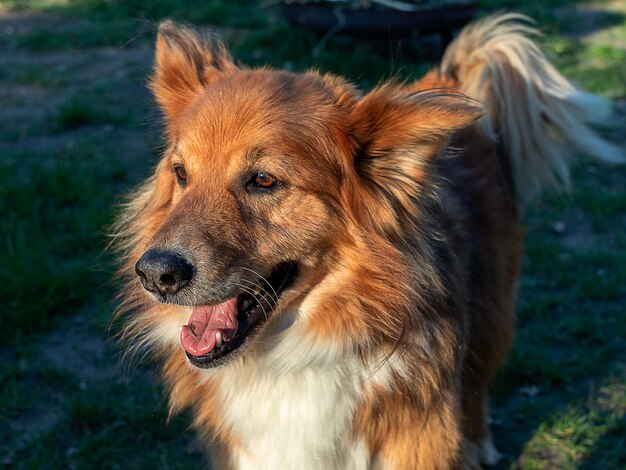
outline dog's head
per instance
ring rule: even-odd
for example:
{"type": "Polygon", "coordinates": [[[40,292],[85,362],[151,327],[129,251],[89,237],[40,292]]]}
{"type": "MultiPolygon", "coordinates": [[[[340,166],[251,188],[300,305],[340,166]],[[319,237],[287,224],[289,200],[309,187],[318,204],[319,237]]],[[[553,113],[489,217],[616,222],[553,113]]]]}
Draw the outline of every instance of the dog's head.
{"type": "Polygon", "coordinates": [[[262,332],[268,321],[302,297],[340,261],[340,250],[359,232],[371,232],[387,238],[399,237],[403,225],[410,217],[431,163],[452,132],[478,119],[481,110],[461,97],[447,94],[408,94],[399,87],[387,84],[362,97],[354,87],[337,77],[310,72],[302,74],[237,67],[223,46],[188,29],[168,22],[160,25],[152,89],[165,117],[168,146],[152,180],[143,192],[135,220],[135,270],[140,282],[156,301],[180,306],[188,324],[180,331],[180,340],[192,365],[210,367],[227,361],[262,332]]]}

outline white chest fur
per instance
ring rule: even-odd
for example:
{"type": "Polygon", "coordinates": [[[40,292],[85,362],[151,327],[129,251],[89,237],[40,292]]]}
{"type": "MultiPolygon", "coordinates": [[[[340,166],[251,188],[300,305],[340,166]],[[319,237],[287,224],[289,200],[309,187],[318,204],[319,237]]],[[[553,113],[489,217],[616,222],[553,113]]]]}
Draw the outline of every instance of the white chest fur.
{"type": "Polygon", "coordinates": [[[362,375],[355,363],[322,367],[314,367],[277,373],[250,363],[245,364],[240,363],[225,370],[220,389],[225,421],[231,426],[243,446],[234,457],[234,462],[238,469],[325,469],[364,469],[369,467],[369,459],[364,444],[353,439],[352,432],[352,420],[362,393],[362,375]]]}

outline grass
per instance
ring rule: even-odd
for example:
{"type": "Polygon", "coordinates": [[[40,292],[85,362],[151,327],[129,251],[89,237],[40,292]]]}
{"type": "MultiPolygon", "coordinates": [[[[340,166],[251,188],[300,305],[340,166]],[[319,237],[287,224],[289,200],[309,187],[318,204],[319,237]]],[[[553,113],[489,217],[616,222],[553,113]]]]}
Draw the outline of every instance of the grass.
{"type": "MultiPolygon", "coordinates": [[[[125,171],[120,162],[109,160],[101,147],[87,137],[54,152],[35,156],[18,152],[6,152],[0,162],[3,180],[0,186],[0,209],[5,216],[0,223],[3,235],[0,245],[3,255],[3,268],[0,272],[0,295],[7,299],[6,310],[0,319],[0,338],[4,340],[14,339],[55,325],[58,316],[67,316],[67,312],[93,300],[92,295],[104,279],[97,265],[102,248],[103,229],[110,221],[111,206],[115,201],[114,188],[124,181],[125,171]]],[[[69,123],[64,116],[64,125],[69,123]]]]}
{"type": "Polygon", "coordinates": [[[531,229],[527,241],[527,254],[518,307],[518,335],[511,354],[497,381],[494,408],[496,434],[504,437],[500,447],[505,450],[509,444],[523,446],[515,465],[524,468],[621,468],[626,457],[624,445],[614,446],[617,436],[624,428],[624,401],[626,397],[624,358],[625,321],[624,310],[626,267],[626,239],[622,234],[625,227],[623,193],[614,192],[623,184],[624,170],[612,174],[594,165],[587,164],[576,169],[573,175],[578,187],[570,198],[556,197],[548,198],[530,212],[527,222],[531,229]],[[554,230],[555,223],[564,221],[566,229],[562,234],[554,230]]]}
{"type": "Polygon", "coordinates": [[[181,419],[169,423],[159,387],[147,387],[138,380],[120,381],[110,384],[102,384],[94,390],[73,382],[73,377],[61,375],[53,369],[30,368],[26,371],[20,371],[9,377],[3,377],[9,384],[2,393],[3,404],[11,409],[13,419],[19,420],[26,414],[35,412],[45,414],[46,410],[36,405],[39,394],[44,393],[48,398],[45,408],[54,410],[55,417],[37,437],[25,443],[4,431],[0,432],[4,443],[14,443],[18,451],[4,456],[19,468],[137,468],[191,468],[197,465],[200,457],[186,436],[186,423],[181,419]]]}
{"type": "MultiPolygon", "coordinates": [[[[430,43],[391,44],[389,40],[353,40],[338,35],[321,49],[318,37],[286,26],[275,8],[257,9],[259,1],[214,2],[91,0],[10,0],[0,3],[0,12],[18,12],[25,19],[22,29],[3,27],[0,39],[0,91],[6,90],[0,119],[0,294],[5,299],[0,325],[0,464],[16,468],[203,468],[203,461],[187,429],[189,419],[183,415],[168,422],[161,392],[150,368],[141,367],[127,376],[116,368],[118,349],[108,341],[107,325],[112,309],[111,258],[103,252],[118,196],[145,177],[158,158],[160,142],[153,106],[143,85],[150,70],[150,50],[156,24],[162,17],[211,25],[226,39],[237,58],[252,65],[267,64],[299,71],[311,67],[346,75],[367,89],[386,77],[415,78],[432,65],[440,51],[430,43]],[[29,14],[44,14],[29,22],[29,14]]],[[[499,468],[617,469],[626,466],[626,419],[626,321],[623,310],[626,299],[626,171],[583,162],[574,170],[575,191],[569,196],[547,196],[528,213],[527,253],[519,299],[517,340],[494,386],[492,415],[497,447],[505,454],[499,468]]],[[[616,2],[617,9],[594,15],[593,39],[581,34],[589,19],[572,9],[581,4],[572,0],[486,0],[479,2],[482,12],[511,7],[533,15],[547,31],[541,46],[561,70],[592,91],[623,101],[626,97],[626,3],[616,2]]]]}
{"type": "Polygon", "coordinates": [[[52,128],[61,132],[77,128],[88,125],[100,125],[104,124],[115,125],[126,125],[132,123],[133,118],[132,113],[127,112],[106,106],[97,107],[93,104],[103,101],[79,95],[74,95],[64,100],[50,116],[50,123],[52,128]]]}

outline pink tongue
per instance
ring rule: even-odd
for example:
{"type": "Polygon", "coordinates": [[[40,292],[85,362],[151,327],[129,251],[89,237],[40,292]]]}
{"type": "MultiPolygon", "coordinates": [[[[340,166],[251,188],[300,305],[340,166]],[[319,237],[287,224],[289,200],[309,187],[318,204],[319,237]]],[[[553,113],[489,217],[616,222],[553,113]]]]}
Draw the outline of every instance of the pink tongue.
{"type": "Polygon", "coordinates": [[[229,341],[235,334],[238,328],[237,311],[237,297],[234,297],[222,303],[211,306],[197,306],[193,308],[192,314],[187,325],[184,325],[181,331],[180,338],[183,348],[190,354],[196,356],[200,356],[208,353],[214,349],[216,340],[215,336],[217,332],[221,332],[224,341],[229,341]]]}

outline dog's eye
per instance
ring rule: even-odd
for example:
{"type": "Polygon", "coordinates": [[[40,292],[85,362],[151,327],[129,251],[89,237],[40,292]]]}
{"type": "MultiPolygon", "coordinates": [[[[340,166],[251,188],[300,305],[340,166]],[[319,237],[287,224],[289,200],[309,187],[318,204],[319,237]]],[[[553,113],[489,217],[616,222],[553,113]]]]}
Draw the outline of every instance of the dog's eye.
{"type": "Polygon", "coordinates": [[[175,173],[177,181],[180,185],[184,187],[186,185],[187,181],[187,174],[185,169],[183,165],[181,164],[176,164],[173,168],[173,172],[175,173]]]}
{"type": "Polygon", "coordinates": [[[257,190],[268,190],[276,187],[280,185],[280,184],[276,178],[269,174],[265,172],[259,172],[254,174],[246,184],[248,189],[257,190]]]}

